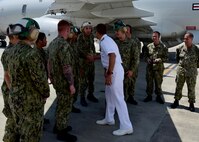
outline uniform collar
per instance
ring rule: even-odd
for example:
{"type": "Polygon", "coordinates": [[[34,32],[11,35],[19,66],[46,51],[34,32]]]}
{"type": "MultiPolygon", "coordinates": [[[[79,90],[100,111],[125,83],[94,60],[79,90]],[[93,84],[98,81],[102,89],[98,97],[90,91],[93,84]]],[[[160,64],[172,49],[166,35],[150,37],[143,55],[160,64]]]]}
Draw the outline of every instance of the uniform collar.
{"type": "Polygon", "coordinates": [[[160,44],[155,45],[153,41],[153,45],[155,49],[156,48],[160,47],[161,42],[158,43],[160,44]]]}
{"type": "Polygon", "coordinates": [[[103,41],[104,39],[107,35],[108,34],[104,34],[101,38],[100,41],[103,41]]]}

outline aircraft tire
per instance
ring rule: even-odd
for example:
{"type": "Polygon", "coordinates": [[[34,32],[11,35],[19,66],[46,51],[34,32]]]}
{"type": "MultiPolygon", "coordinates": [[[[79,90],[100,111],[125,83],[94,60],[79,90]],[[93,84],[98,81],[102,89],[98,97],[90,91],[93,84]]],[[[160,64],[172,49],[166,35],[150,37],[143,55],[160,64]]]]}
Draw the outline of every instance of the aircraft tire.
{"type": "Polygon", "coordinates": [[[1,49],[2,47],[6,47],[7,44],[6,41],[0,41],[0,45],[1,49]]]}

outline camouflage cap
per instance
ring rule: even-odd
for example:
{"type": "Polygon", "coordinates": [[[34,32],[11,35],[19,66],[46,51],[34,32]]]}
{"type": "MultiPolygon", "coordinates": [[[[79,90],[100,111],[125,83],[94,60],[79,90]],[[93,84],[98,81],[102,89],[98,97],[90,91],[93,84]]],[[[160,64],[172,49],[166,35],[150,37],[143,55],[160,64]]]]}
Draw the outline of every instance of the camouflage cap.
{"type": "Polygon", "coordinates": [[[116,31],[124,27],[126,27],[126,26],[123,22],[122,20],[119,20],[115,22],[114,25],[114,30],[116,31]]]}

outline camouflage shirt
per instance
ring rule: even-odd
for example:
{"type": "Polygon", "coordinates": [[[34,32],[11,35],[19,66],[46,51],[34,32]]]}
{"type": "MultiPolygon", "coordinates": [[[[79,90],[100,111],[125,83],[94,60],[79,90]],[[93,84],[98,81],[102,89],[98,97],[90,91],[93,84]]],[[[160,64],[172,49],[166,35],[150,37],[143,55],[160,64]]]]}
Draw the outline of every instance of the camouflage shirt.
{"type": "Polygon", "coordinates": [[[134,73],[138,67],[139,63],[139,59],[140,53],[138,46],[134,40],[130,39],[125,39],[125,41],[121,41],[118,39],[116,39],[115,42],[117,43],[122,60],[123,64],[123,65],[125,72],[129,70],[133,71],[134,73]]]}
{"type": "Polygon", "coordinates": [[[94,36],[92,35],[88,36],[90,37],[85,37],[82,32],[78,37],[77,41],[77,45],[79,50],[79,54],[82,59],[83,58],[83,61],[81,58],[80,63],[81,62],[80,64],[83,64],[88,63],[84,60],[85,59],[87,55],[91,55],[96,53],[95,51],[94,40],[94,36]]]}
{"type": "MultiPolygon", "coordinates": [[[[2,64],[4,69],[4,71],[8,71],[8,68],[9,56],[12,50],[14,45],[10,43],[8,46],[7,48],[6,46],[6,48],[2,54],[1,59],[2,64]]],[[[4,80],[1,87],[3,94],[4,94],[9,91],[9,90],[5,81],[6,80],[4,80]]]]}
{"type": "Polygon", "coordinates": [[[149,59],[151,60],[152,64],[148,64],[148,65],[153,67],[154,70],[159,69],[165,68],[164,67],[163,63],[168,60],[168,49],[164,44],[160,42],[159,44],[155,46],[154,43],[151,43],[147,45],[147,49],[145,51],[144,56],[146,60],[149,59]],[[162,60],[158,63],[154,63],[154,60],[157,59],[158,59],[158,58],[162,60]]]}
{"type": "Polygon", "coordinates": [[[22,111],[28,111],[28,110],[42,105],[44,101],[43,98],[45,98],[49,97],[49,87],[46,74],[45,72],[45,68],[38,53],[33,50],[33,48],[21,40],[19,43],[18,43],[14,46],[10,56],[10,60],[8,64],[8,70],[10,75],[11,83],[10,96],[11,94],[12,103],[15,107],[16,108],[23,109],[22,111]]]}
{"type": "MultiPolygon", "coordinates": [[[[46,73],[48,72],[47,67],[47,61],[48,59],[47,54],[43,48],[36,47],[36,44],[34,48],[36,51],[37,52],[38,52],[40,56],[41,60],[42,58],[42,63],[44,64],[46,73]]],[[[48,75],[47,76],[48,78],[48,75]]]]}
{"type": "Polygon", "coordinates": [[[73,85],[74,82],[71,67],[72,65],[70,45],[69,44],[63,37],[59,36],[58,36],[50,43],[48,49],[47,48],[49,63],[49,72],[51,81],[53,85],[57,92],[65,93],[69,93],[69,85],[73,85]]]}
{"type": "Polygon", "coordinates": [[[139,39],[137,37],[133,36],[131,39],[135,41],[137,43],[139,51],[141,52],[141,43],[139,39]]]}
{"type": "Polygon", "coordinates": [[[79,47],[77,45],[77,41],[71,41],[70,44],[70,50],[72,61],[72,66],[74,75],[77,75],[79,71],[79,63],[80,65],[79,60],[79,48],[78,50],[79,47]]]}
{"type": "Polygon", "coordinates": [[[178,70],[182,70],[181,71],[186,73],[186,75],[197,75],[197,67],[199,64],[199,48],[195,45],[193,44],[191,48],[187,48],[185,44],[182,44],[184,45],[178,47],[176,50],[176,57],[178,64],[178,70]]]}

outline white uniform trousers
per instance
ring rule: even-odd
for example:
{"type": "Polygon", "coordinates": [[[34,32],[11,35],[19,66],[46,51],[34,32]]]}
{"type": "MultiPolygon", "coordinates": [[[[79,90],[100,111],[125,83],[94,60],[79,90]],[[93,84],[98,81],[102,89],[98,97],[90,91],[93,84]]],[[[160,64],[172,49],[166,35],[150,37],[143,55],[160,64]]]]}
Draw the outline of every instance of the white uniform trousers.
{"type": "Polygon", "coordinates": [[[105,90],[106,104],[107,102],[106,109],[105,120],[108,122],[114,121],[115,107],[118,114],[119,119],[120,123],[120,129],[125,130],[127,130],[132,129],[132,125],[130,120],[129,117],[127,106],[125,101],[124,98],[123,86],[124,72],[123,68],[121,64],[116,64],[113,71],[112,78],[112,85],[106,85],[105,90]]]}

